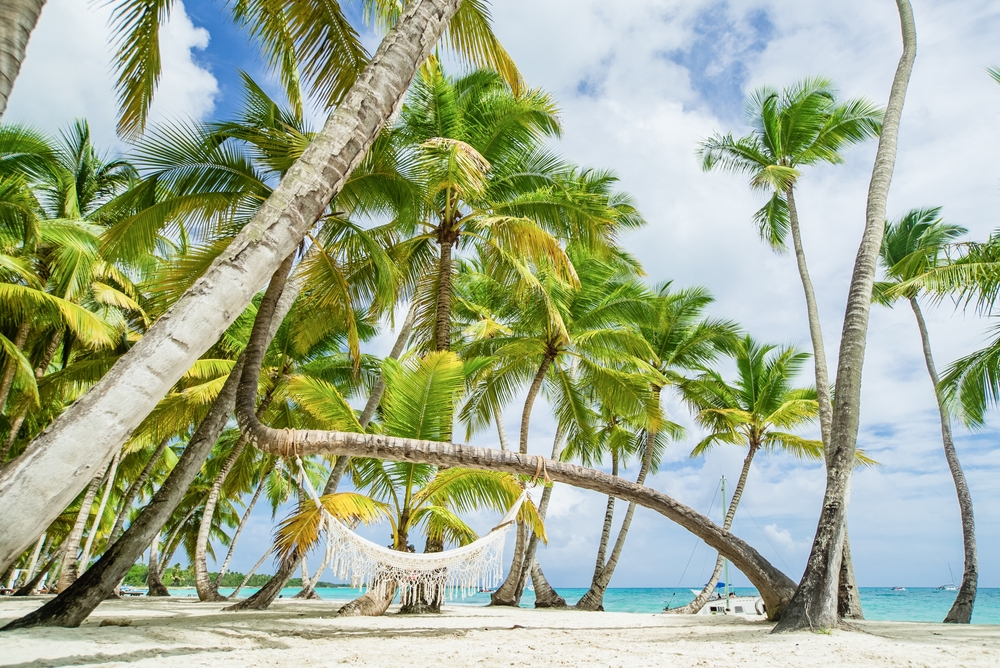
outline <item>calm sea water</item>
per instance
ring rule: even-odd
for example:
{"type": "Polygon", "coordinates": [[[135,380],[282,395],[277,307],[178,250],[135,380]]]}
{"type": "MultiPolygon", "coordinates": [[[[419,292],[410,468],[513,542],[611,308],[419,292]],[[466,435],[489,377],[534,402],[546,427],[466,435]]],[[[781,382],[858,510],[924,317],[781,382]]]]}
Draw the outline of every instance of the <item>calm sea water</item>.
{"type": "MultiPolygon", "coordinates": [[[[931,622],[942,622],[954,599],[956,592],[938,590],[934,588],[909,588],[905,591],[893,591],[888,588],[861,588],[860,593],[865,615],[868,620],[931,622]]],[[[694,598],[690,589],[640,588],[612,588],[606,592],[604,607],[609,612],[658,613],[667,605],[672,608],[685,604],[694,598]]],[[[975,624],[1000,624],[1000,589],[979,588],[973,619],[975,624]]],[[[317,588],[317,593],[324,599],[335,601],[348,601],[360,595],[359,589],[345,588],[317,588]]],[[[449,602],[453,605],[485,605],[489,603],[489,594],[476,594],[463,599],[459,595],[449,602]]],[[[559,588],[558,591],[571,605],[585,593],[587,589],[559,588]]],[[[528,607],[533,604],[534,594],[528,590],[522,600],[522,606],[528,607]]],[[[735,588],[737,595],[756,595],[756,590],[749,588],[735,588]]],[[[289,588],[282,591],[282,597],[291,598],[299,589],[289,588]]],[[[245,588],[242,593],[249,595],[254,590],[245,588]]],[[[228,594],[230,590],[221,589],[221,593],[228,594]]]]}

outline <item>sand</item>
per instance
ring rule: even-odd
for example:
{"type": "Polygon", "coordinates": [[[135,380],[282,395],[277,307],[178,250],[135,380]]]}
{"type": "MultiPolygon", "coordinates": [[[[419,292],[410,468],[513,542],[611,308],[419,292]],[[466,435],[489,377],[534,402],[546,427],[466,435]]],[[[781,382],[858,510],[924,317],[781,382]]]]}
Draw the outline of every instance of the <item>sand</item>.
{"type": "MultiPolygon", "coordinates": [[[[222,604],[203,604],[189,598],[153,599],[141,598],[103,603],[79,629],[46,628],[0,633],[0,666],[45,666],[110,665],[208,667],[248,666],[496,666],[1000,666],[1000,626],[961,626],[916,623],[862,622],[853,633],[769,635],[771,624],[731,618],[447,606],[441,615],[403,616],[391,613],[379,618],[335,618],[336,604],[322,601],[280,600],[264,613],[221,613],[222,604]],[[130,620],[131,626],[99,626],[105,620],[130,620]]],[[[42,604],[43,597],[15,599],[4,597],[0,599],[0,625],[42,604]]]]}

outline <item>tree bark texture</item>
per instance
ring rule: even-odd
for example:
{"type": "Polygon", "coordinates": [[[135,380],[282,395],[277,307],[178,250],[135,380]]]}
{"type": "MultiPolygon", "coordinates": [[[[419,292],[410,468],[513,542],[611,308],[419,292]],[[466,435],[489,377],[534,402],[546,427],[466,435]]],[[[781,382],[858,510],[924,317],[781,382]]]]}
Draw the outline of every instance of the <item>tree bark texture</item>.
{"type": "Polygon", "coordinates": [[[970,623],[977,591],[978,579],[978,564],[973,503],[966,479],[953,442],[950,416],[945,402],[938,389],[940,381],[933,358],[928,330],[920,308],[916,298],[910,298],[910,304],[918,324],[926,366],[933,385],[940,418],[944,452],[953,480],[958,498],[963,532],[964,568],[961,586],[954,602],[944,620],[947,623],[970,623]]]}
{"type": "Polygon", "coordinates": [[[160,574],[161,572],[159,554],[159,546],[161,538],[161,532],[158,531],[151,541],[149,548],[150,552],[147,571],[147,596],[154,597],[165,597],[170,596],[169,592],[162,582],[160,574]]]}
{"type": "MultiPolygon", "coordinates": [[[[794,197],[794,189],[790,186],[785,192],[789,213],[789,221],[797,265],[806,301],[809,330],[814,353],[814,365],[821,436],[824,447],[825,463],[829,465],[833,452],[830,442],[833,403],[830,394],[830,385],[824,341],[817,303],[813,286],[809,273],[801,237],[797,208],[794,197]]],[[[853,570],[852,560],[849,553],[849,541],[845,541],[838,595],[841,600],[842,617],[853,619],[863,619],[863,613],[853,570]]]]}
{"type": "Polygon", "coordinates": [[[369,64],[311,143],[253,218],[199,280],[185,294],[103,378],[27,447],[26,452],[0,473],[0,515],[22,519],[0,534],[0,571],[20,555],[107,463],[131,433],[186,371],[236,319],[282,261],[291,254],[362,159],[381,128],[401,104],[419,65],[426,59],[460,5],[460,0],[423,0],[407,4],[400,19],[385,38],[369,64]]]}
{"type": "Polygon", "coordinates": [[[99,475],[94,477],[87,489],[81,502],[81,506],[73,526],[65,542],[65,550],[59,579],[57,585],[57,592],[61,592],[70,586],[76,578],[80,543],[89,517],[92,509],[94,499],[102,481],[104,475],[99,475]]]}
{"type": "Polygon", "coordinates": [[[15,82],[22,64],[30,37],[37,23],[40,14],[45,4],[45,0],[5,0],[0,6],[0,119],[4,114],[15,82]]]}
{"type": "Polygon", "coordinates": [[[438,237],[440,253],[439,257],[438,290],[435,319],[435,350],[440,351],[450,350],[451,285],[452,281],[452,254],[455,238],[451,229],[443,222],[438,237]]]}
{"type": "Polygon", "coordinates": [[[800,585],[773,632],[833,628],[838,622],[839,579],[859,422],[862,373],[874,278],[884,230],[887,197],[893,173],[901,114],[916,52],[916,36],[910,0],[896,0],[900,18],[903,52],[897,67],[885,112],[869,189],[864,232],[857,256],[849,290],[840,346],[830,446],[834,452],[828,464],[826,492],[811,552],[800,585]]]}

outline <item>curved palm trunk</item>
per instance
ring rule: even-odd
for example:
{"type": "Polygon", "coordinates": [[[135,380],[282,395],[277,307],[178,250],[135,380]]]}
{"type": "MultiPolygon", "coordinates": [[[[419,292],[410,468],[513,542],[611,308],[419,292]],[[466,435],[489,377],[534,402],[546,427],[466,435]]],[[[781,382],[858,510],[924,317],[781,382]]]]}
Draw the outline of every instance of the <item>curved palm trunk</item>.
{"type": "MultiPolygon", "coordinates": [[[[532,534],[525,549],[520,572],[515,591],[515,605],[519,604],[530,573],[535,591],[535,608],[566,608],[566,600],[557,593],[544,576],[536,556],[539,536],[532,534]]],[[[539,516],[544,522],[554,486],[550,484],[544,488],[538,507],[539,516]]],[[[553,443],[551,456],[553,460],[559,460],[564,447],[563,434],[558,428],[553,443]]],[[[526,532],[531,531],[526,528],[526,532]]]]}
{"type": "Polygon", "coordinates": [[[230,471],[246,447],[246,438],[240,437],[234,445],[215,480],[206,500],[196,540],[194,566],[196,588],[200,601],[210,601],[215,602],[225,600],[212,581],[207,568],[207,551],[209,536],[214,520],[214,512],[225,481],[230,471]]]}
{"type": "Polygon", "coordinates": [[[45,4],[45,0],[5,0],[0,6],[0,119],[4,114],[16,79],[22,64],[30,37],[37,23],[40,14],[45,4]]]}
{"type": "Polygon", "coordinates": [[[24,454],[0,472],[0,506],[5,516],[21,518],[0,533],[0,572],[7,568],[87,485],[97,470],[104,468],[125,440],[193,363],[216,342],[320,217],[365,154],[386,121],[400,107],[418,66],[424,62],[458,8],[461,0],[423,0],[406,4],[401,17],[383,40],[373,58],[319,132],[252,219],[198,281],[187,292],[102,379],[30,444],[24,454]]]}
{"type": "Polygon", "coordinates": [[[773,619],[779,617],[794,590],[794,583],[746,543],[721,529],[707,518],[662,493],[601,472],[539,457],[463,445],[371,434],[307,430],[275,430],[260,423],[253,409],[253,399],[265,350],[256,339],[256,329],[267,324],[264,320],[268,311],[264,297],[245,353],[246,364],[237,402],[236,413],[240,428],[258,449],[281,455],[329,454],[370,457],[378,459],[492,470],[534,476],[540,466],[547,471],[551,479],[637,503],[655,510],[699,536],[708,544],[723,552],[753,583],[761,594],[773,619]]]}
{"type": "Polygon", "coordinates": [[[944,620],[947,623],[970,623],[977,591],[978,575],[978,566],[973,505],[970,492],[953,442],[950,417],[943,398],[938,390],[940,382],[933,359],[928,329],[916,298],[910,298],[910,304],[918,324],[926,366],[934,387],[940,417],[943,447],[948,465],[952,475],[958,498],[962,521],[964,556],[964,569],[961,587],[952,606],[944,620]]]}
{"type": "Polygon", "coordinates": [[[47,534],[43,534],[39,539],[34,549],[27,568],[25,572],[25,582],[30,581],[33,577],[41,554],[46,546],[47,534]]]}
{"type": "Polygon", "coordinates": [[[159,545],[161,538],[161,534],[158,530],[149,547],[150,551],[147,572],[147,596],[154,597],[166,597],[170,596],[169,592],[163,583],[161,577],[162,570],[160,565],[159,552],[159,545]]]}
{"type": "MultiPolygon", "coordinates": [[[[809,330],[814,353],[814,365],[819,417],[826,461],[828,466],[833,453],[830,443],[833,405],[829,390],[830,385],[824,341],[815,293],[807,265],[801,237],[797,208],[794,197],[794,190],[791,186],[785,191],[789,214],[789,223],[797,265],[806,301],[809,330]]],[[[839,613],[842,618],[863,619],[863,613],[854,575],[849,549],[849,541],[845,541],[839,584],[839,613]]]]}
{"type": "Polygon", "coordinates": [[[170,441],[170,437],[165,437],[159,444],[140,474],[130,487],[122,501],[116,519],[115,524],[108,540],[108,546],[117,541],[124,529],[124,523],[127,518],[128,511],[145,484],[170,441]]]}
{"type": "Polygon", "coordinates": [[[239,523],[231,541],[229,549],[213,585],[217,593],[223,577],[228,571],[229,564],[234,553],[237,542],[266,484],[267,476],[271,471],[267,471],[262,477],[239,523]]]}
{"type": "Polygon", "coordinates": [[[826,492],[810,556],[798,589],[782,615],[775,632],[810,629],[830,629],[838,622],[838,588],[859,422],[861,382],[874,277],[884,230],[887,197],[893,172],[901,113],[916,52],[916,35],[910,0],[897,0],[904,48],[893,81],[885,113],[869,190],[865,227],[850,285],[840,347],[830,445],[834,451],[828,463],[826,492]]]}
{"type": "Polygon", "coordinates": [[[72,529],[65,542],[65,551],[59,579],[57,585],[57,592],[61,592],[72,584],[76,578],[79,547],[93,504],[94,499],[103,479],[103,474],[94,477],[87,489],[82,500],[80,508],[72,529]]]}
{"type": "Polygon", "coordinates": [[[43,567],[19,589],[11,596],[28,596],[32,595],[47,574],[59,561],[63,553],[61,549],[51,556],[43,567]]]}
{"type": "MultiPolygon", "coordinates": [[[[720,553],[717,559],[712,575],[707,584],[691,603],[669,611],[675,614],[697,614],[709,600],[715,589],[723,570],[724,558],[720,553]]],[[[742,496],[754,456],[760,446],[751,446],[741,471],[741,475],[724,519],[723,528],[727,531],[731,526],[738,506],[742,496]]]]}

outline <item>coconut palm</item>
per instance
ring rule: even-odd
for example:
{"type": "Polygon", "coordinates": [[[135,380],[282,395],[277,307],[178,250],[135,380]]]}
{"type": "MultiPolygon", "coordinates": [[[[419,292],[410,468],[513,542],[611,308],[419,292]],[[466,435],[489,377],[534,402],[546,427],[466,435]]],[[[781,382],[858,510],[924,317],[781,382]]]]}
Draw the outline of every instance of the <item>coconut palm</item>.
{"type": "Polygon", "coordinates": [[[940,208],[914,209],[895,222],[887,222],[879,255],[886,281],[875,285],[875,299],[889,306],[898,299],[907,299],[914,314],[920,335],[926,366],[932,382],[939,411],[944,452],[957,492],[962,520],[965,566],[960,590],[944,622],[969,623],[975,601],[978,573],[973,507],[970,492],[954,445],[949,410],[943,391],[939,389],[940,381],[932,353],[928,329],[918,301],[920,290],[915,286],[894,290],[908,281],[926,273],[941,263],[946,245],[967,232],[965,228],[944,222],[940,216],[940,208]]]}
{"type": "MultiPolygon", "coordinates": [[[[650,317],[639,322],[639,332],[649,344],[653,354],[648,361],[661,375],[652,382],[650,389],[654,403],[660,405],[662,392],[672,387],[677,388],[693,373],[713,361],[735,337],[738,327],[730,321],[705,318],[704,310],[714,300],[704,288],[672,289],[672,283],[658,285],[651,297],[650,317]]],[[[612,577],[630,527],[636,504],[630,502],[610,554],[608,550],[615,503],[614,497],[609,497],[591,588],[574,606],[581,609],[598,610],[603,608],[603,597],[612,577]]],[[[660,426],[650,425],[637,431],[624,431],[621,435],[640,456],[641,463],[636,479],[637,484],[643,484],[648,473],[655,470],[666,443],[665,427],[670,427],[669,436],[676,438],[682,433],[674,423],[664,422],[660,426]]],[[[622,424],[612,425],[616,431],[621,430],[622,424]]],[[[612,471],[616,470],[616,462],[612,457],[612,471]]]]}
{"type": "MultiPolygon", "coordinates": [[[[779,348],[773,345],[762,344],[748,335],[732,344],[730,354],[737,367],[737,378],[730,384],[717,371],[707,370],[694,379],[683,382],[683,393],[694,414],[696,423],[709,432],[692,450],[691,457],[701,456],[720,444],[738,445],[748,450],[723,523],[723,530],[729,530],[742,496],[754,457],[761,450],[788,453],[799,458],[823,459],[823,441],[806,439],[790,432],[808,425],[817,417],[818,409],[815,390],[811,388],[795,388],[792,383],[810,356],[791,347],[779,348]]],[[[715,588],[722,570],[723,560],[720,554],[712,575],[705,587],[682,612],[698,612],[715,588]]]]}
{"type": "MultiPolygon", "coordinates": [[[[802,167],[823,162],[837,164],[844,162],[840,152],[845,147],[865,141],[879,133],[883,112],[871,102],[858,98],[839,103],[831,82],[822,78],[809,78],[780,92],[766,87],[755,90],[746,101],[746,116],[754,132],[739,139],[718,134],[702,143],[700,149],[704,169],[709,170],[717,166],[750,176],[751,189],[771,192],[771,198],[753,217],[762,238],[776,250],[784,250],[787,233],[791,232],[797,265],[804,292],[815,367],[815,379],[819,403],[821,433],[824,443],[829,444],[832,419],[832,404],[826,354],[818,308],[802,242],[794,192],[802,167]]],[[[861,619],[862,614],[852,569],[846,568],[842,591],[842,615],[861,619]]],[[[850,564],[849,550],[843,559],[850,564]]]]}
{"type": "Polygon", "coordinates": [[[838,589],[844,579],[838,567],[844,564],[836,555],[843,552],[846,544],[848,498],[855,459],[860,408],[860,390],[872,289],[886,215],[886,202],[894,168],[900,119],[916,51],[916,33],[910,0],[897,0],[903,47],[888,98],[869,188],[864,232],[854,267],[848,296],[839,356],[833,420],[830,431],[827,487],[811,553],[799,587],[781,617],[776,632],[810,629],[829,629],[836,626],[839,612],[838,589]]]}

